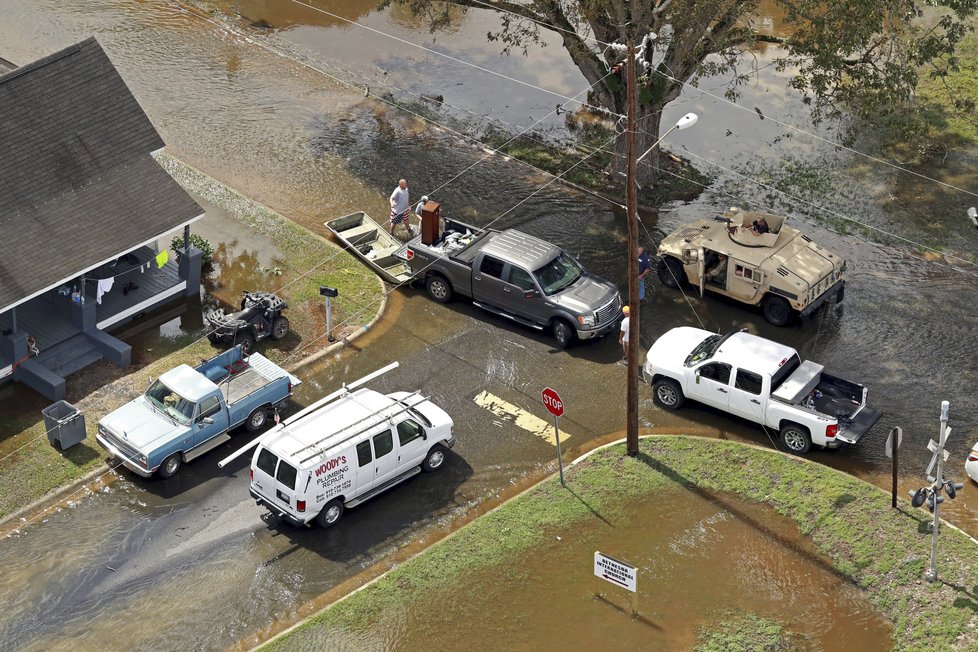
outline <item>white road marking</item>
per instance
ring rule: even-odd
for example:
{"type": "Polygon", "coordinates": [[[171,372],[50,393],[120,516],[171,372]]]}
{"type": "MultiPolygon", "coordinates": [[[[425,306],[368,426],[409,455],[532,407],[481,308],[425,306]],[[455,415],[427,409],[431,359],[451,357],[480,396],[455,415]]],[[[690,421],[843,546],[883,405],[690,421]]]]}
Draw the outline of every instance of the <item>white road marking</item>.
{"type": "MultiPolygon", "coordinates": [[[[513,423],[518,427],[525,430],[556,447],[556,441],[552,422],[540,418],[484,390],[473,399],[475,403],[508,422],[513,423]]],[[[562,443],[572,436],[561,427],[560,431],[562,443]]]]}

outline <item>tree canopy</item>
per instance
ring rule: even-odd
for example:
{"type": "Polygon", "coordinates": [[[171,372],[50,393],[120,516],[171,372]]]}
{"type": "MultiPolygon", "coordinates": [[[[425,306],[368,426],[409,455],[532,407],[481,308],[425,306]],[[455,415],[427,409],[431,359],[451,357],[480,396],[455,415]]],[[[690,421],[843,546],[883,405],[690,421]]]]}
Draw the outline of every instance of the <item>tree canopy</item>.
{"type": "MultiPolygon", "coordinates": [[[[415,14],[427,17],[433,30],[449,25],[456,7],[499,11],[501,27],[487,36],[500,43],[504,51],[525,50],[532,44],[540,44],[543,29],[559,35],[570,57],[592,87],[589,101],[619,115],[627,110],[621,63],[625,55],[620,45],[631,39],[644,56],[638,63],[638,151],[643,151],[658,138],[662,109],[680,96],[684,84],[696,84],[704,76],[727,75],[731,80],[727,95],[735,99],[738,86],[751,78],[748,53],[760,43],[772,43],[778,47],[774,65],[790,74],[789,85],[802,94],[816,122],[829,118],[900,115],[912,106],[916,84],[921,75],[943,76],[956,69],[955,47],[972,27],[971,20],[978,8],[978,0],[384,0],[382,7],[394,3],[409,5],[415,14]],[[783,12],[783,27],[778,35],[764,29],[758,9],[765,2],[783,12]]],[[[618,138],[612,172],[624,170],[624,138],[618,138]]],[[[642,181],[654,180],[654,167],[640,168],[642,181]]]]}

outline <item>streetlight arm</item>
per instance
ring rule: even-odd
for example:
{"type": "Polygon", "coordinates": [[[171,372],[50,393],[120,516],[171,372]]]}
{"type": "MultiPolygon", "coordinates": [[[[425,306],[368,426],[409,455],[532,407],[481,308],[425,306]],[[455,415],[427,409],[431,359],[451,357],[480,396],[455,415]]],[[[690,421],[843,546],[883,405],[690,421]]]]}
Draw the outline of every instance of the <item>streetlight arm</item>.
{"type": "Polygon", "coordinates": [[[673,130],[684,130],[696,124],[698,120],[697,114],[693,113],[689,113],[684,116],[664,134],[650,147],[640,156],[637,158],[636,163],[640,162],[668,136],[673,130]]]}

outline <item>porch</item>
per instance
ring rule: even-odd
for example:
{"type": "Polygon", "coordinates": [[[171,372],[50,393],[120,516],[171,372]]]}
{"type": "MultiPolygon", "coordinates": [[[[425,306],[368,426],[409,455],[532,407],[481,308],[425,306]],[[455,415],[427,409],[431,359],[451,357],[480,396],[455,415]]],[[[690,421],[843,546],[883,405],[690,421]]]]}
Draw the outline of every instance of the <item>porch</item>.
{"type": "MultiPolygon", "coordinates": [[[[151,247],[142,247],[125,258],[139,262],[123,270],[107,265],[89,272],[84,281],[80,278],[44,293],[7,311],[0,315],[0,332],[5,338],[26,340],[31,337],[38,353],[32,356],[28,350],[10,356],[17,346],[5,346],[0,353],[0,379],[9,378],[25,383],[53,401],[64,397],[64,378],[104,358],[119,366],[127,366],[131,360],[131,347],[107,333],[172,300],[187,295],[188,276],[180,270],[183,265],[172,259],[160,268],[153,261],[156,253],[151,247]],[[101,304],[96,302],[97,278],[115,277],[112,289],[103,295],[101,304]],[[72,301],[72,289],[83,285],[86,289],[84,303],[72,301]],[[149,270],[142,266],[150,261],[149,270]]],[[[198,284],[191,283],[193,291],[197,291],[198,284]]]]}

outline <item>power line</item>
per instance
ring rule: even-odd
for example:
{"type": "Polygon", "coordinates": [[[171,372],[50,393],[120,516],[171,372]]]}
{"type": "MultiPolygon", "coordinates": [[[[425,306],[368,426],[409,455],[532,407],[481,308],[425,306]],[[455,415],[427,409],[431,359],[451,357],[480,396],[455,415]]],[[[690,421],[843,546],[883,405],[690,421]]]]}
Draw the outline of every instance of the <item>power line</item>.
{"type": "Polygon", "coordinates": [[[574,101],[595,111],[613,116],[620,119],[622,116],[602,107],[592,105],[586,102],[571,98],[556,92],[478,65],[439,51],[435,50],[352,20],[299,0],[289,0],[293,3],[342,21],[357,27],[386,37],[396,41],[435,55],[440,56],[456,63],[470,67],[501,78],[563,99],[567,101],[574,101]]]}
{"type": "MultiPolygon", "coordinates": [[[[931,177],[860,151],[853,148],[807,131],[791,124],[775,118],[768,114],[764,114],[764,117],[779,125],[791,130],[808,136],[836,148],[841,149],[875,162],[939,185],[974,197],[978,197],[978,192],[974,192],[931,177]]],[[[726,103],[742,111],[750,113],[756,113],[755,111],[717,94],[701,89],[687,82],[678,79],[656,68],[655,73],[683,86],[726,103]]]]}

